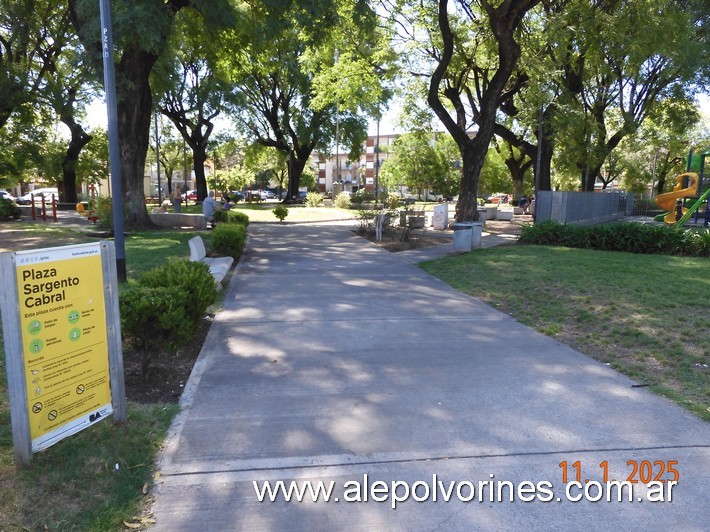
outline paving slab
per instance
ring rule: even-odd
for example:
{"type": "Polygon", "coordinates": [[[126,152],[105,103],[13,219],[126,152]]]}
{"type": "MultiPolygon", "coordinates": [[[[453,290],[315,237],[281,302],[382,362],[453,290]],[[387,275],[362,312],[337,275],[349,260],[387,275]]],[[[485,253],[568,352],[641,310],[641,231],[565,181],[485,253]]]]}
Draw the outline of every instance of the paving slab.
{"type": "Polygon", "coordinates": [[[710,488],[710,425],[598,362],[536,332],[478,300],[458,292],[398,255],[387,252],[354,234],[348,225],[255,225],[251,226],[248,244],[183,395],[182,406],[158,464],[160,480],[154,492],[155,530],[367,530],[580,529],[639,528],[644,525],[706,531],[710,488]],[[644,486],[634,487],[631,502],[571,501],[583,493],[585,479],[592,499],[598,481],[654,476],[671,481],[678,470],[678,485],[663,484],[673,501],[648,502],[644,486]],[[258,500],[265,481],[333,483],[329,502],[286,502],[282,493],[275,502],[258,500]],[[581,485],[568,494],[562,478],[566,468],[567,481],[579,478],[581,485]],[[391,495],[402,498],[409,489],[409,500],[398,502],[391,495]]]}

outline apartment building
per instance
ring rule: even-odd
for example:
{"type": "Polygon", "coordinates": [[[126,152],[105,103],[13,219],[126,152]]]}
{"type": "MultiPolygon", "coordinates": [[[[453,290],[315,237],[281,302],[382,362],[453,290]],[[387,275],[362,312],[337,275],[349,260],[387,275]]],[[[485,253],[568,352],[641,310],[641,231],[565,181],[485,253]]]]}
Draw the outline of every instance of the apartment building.
{"type": "Polygon", "coordinates": [[[369,135],[363,146],[362,155],[358,161],[350,161],[346,153],[341,153],[337,150],[329,156],[321,154],[314,154],[313,165],[316,170],[317,182],[317,191],[325,194],[333,192],[337,194],[341,191],[356,192],[362,189],[374,194],[376,189],[381,189],[379,182],[379,170],[391,151],[391,147],[400,134],[369,135]]]}

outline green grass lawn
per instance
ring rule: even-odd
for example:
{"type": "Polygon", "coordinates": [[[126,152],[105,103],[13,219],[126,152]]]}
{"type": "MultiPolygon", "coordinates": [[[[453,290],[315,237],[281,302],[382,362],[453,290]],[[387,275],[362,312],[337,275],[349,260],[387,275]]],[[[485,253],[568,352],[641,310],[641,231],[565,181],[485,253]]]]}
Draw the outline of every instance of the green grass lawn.
{"type": "MultiPolygon", "coordinates": [[[[288,214],[284,222],[313,222],[356,218],[358,212],[354,210],[342,209],[329,206],[311,207],[307,207],[301,204],[294,205],[284,205],[288,210],[288,214]]],[[[273,209],[282,204],[270,201],[262,203],[247,203],[241,202],[234,205],[231,210],[246,213],[249,217],[250,221],[262,223],[278,223],[279,221],[273,213],[273,209]]],[[[195,205],[183,206],[181,212],[194,213],[202,213],[201,206],[195,205]]]]}
{"type": "Polygon", "coordinates": [[[642,384],[650,385],[651,389],[676,401],[705,420],[710,420],[710,280],[710,263],[709,259],[606,252],[537,246],[505,246],[425,263],[423,268],[458,289],[479,298],[524,323],[618,369],[642,384]]]}

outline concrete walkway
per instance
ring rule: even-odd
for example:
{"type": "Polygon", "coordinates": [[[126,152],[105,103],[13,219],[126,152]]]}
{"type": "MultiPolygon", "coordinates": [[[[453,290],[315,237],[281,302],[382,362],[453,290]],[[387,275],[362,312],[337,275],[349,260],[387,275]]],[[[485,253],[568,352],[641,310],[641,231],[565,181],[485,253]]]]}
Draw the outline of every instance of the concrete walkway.
{"type": "MultiPolygon", "coordinates": [[[[710,493],[710,426],[648,391],[613,370],[522,325],[494,309],[445,285],[400,256],[383,250],[356,235],[345,225],[252,225],[248,245],[183,396],[183,410],[176,419],[159,462],[153,529],[162,531],[273,530],[577,530],[642,529],[707,530],[710,493]],[[632,502],[568,502],[560,464],[567,461],[568,480],[575,480],[578,460],[581,480],[601,481],[604,462],[610,479],[624,480],[631,474],[634,462],[642,466],[643,477],[669,467],[680,473],[670,502],[637,502],[646,490],[636,488],[632,502]],[[254,481],[260,490],[266,480],[335,482],[331,502],[258,502],[254,481]],[[392,509],[393,497],[377,502],[393,481],[408,482],[422,503],[411,498],[392,509]],[[513,482],[515,502],[508,502],[507,485],[503,484],[504,502],[490,502],[488,486],[478,481],[513,482]],[[540,500],[521,501],[533,494],[523,480],[538,486],[540,500]],[[345,502],[356,498],[357,481],[369,502],[345,502]]],[[[402,497],[406,486],[401,483],[396,492],[402,497]]]]}

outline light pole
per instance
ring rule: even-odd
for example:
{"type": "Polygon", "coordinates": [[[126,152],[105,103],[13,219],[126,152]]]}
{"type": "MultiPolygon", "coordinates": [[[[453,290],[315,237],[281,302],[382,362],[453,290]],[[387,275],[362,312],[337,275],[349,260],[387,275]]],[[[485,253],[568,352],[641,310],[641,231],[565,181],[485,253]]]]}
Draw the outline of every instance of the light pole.
{"type": "Polygon", "coordinates": [[[101,33],[104,76],[104,85],[106,96],[106,102],[108,118],[108,129],[110,172],[112,178],[112,206],[117,275],[118,280],[124,283],[127,279],[126,268],[123,211],[123,204],[119,138],[118,137],[117,114],[116,94],[110,4],[109,0],[100,0],[99,4],[100,10],[101,33]]]}
{"type": "Polygon", "coordinates": [[[158,124],[158,115],[157,110],[154,116],[155,129],[156,147],[156,165],[157,171],[158,193],[158,205],[162,205],[162,188],[161,183],[160,164],[159,153],[160,145],[159,141],[158,124]]]}

